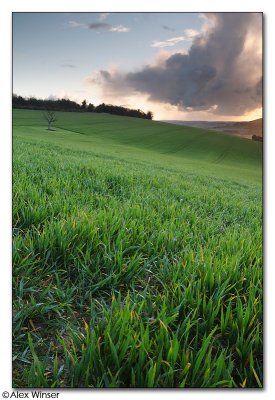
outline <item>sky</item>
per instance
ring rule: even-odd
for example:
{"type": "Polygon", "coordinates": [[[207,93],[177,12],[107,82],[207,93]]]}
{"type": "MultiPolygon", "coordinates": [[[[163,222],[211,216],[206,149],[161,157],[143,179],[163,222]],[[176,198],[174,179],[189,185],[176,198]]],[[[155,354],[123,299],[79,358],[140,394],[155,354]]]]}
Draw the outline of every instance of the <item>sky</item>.
{"type": "Polygon", "coordinates": [[[252,120],[262,116],[262,15],[257,13],[62,13],[13,13],[13,93],[26,97],[33,96],[40,98],[69,98],[80,103],[85,99],[95,105],[103,102],[153,112],[155,120],[252,120]]]}

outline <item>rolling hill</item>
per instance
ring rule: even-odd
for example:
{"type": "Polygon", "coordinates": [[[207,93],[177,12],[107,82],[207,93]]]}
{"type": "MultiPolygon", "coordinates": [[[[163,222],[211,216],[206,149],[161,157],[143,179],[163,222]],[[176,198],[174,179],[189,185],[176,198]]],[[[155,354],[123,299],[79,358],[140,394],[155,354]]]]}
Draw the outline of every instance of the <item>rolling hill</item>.
{"type": "Polygon", "coordinates": [[[251,139],[254,134],[261,137],[263,136],[263,120],[264,119],[260,118],[252,121],[234,122],[230,121],[180,121],[174,120],[168,121],[162,121],[164,122],[176,124],[201,128],[212,130],[224,133],[241,137],[248,139],[251,139]]]}
{"type": "Polygon", "coordinates": [[[157,163],[161,163],[173,165],[192,165],[195,161],[197,169],[204,168],[204,163],[207,163],[207,169],[219,174],[217,163],[225,173],[226,167],[231,175],[236,168],[235,174],[240,176],[240,171],[251,173],[255,172],[255,176],[261,176],[262,152],[262,144],[227,135],[221,135],[214,131],[198,128],[180,126],[134,118],[92,113],[71,113],[57,112],[56,132],[50,132],[46,130],[46,125],[41,111],[14,110],[14,132],[24,130],[29,137],[33,136],[38,137],[42,140],[49,140],[66,146],[68,141],[70,147],[72,140],[74,148],[87,149],[90,143],[92,148],[107,152],[109,151],[113,154],[122,154],[126,157],[131,154],[131,157],[138,158],[142,157],[146,160],[154,159],[157,163]]]}

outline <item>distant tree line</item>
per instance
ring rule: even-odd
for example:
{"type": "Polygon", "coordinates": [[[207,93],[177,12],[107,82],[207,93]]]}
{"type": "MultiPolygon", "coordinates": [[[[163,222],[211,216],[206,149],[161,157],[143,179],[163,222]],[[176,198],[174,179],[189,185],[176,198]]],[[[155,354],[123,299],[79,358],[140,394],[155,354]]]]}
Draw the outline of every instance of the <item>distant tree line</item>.
{"type": "Polygon", "coordinates": [[[259,141],[263,142],[263,137],[262,136],[252,135],[252,140],[259,141]]]}
{"type": "Polygon", "coordinates": [[[125,116],[147,119],[153,120],[153,114],[150,110],[146,113],[139,109],[136,110],[120,106],[117,106],[103,103],[95,106],[85,100],[84,99],[80,105],[76,102],[65,98],[55,100],[53,99],[39,99],[32,97],[27,98],[14,94],[12,100],[12,104],[13,108],[43,110],[59,111],[78,112],[87,112],[106,113],[125,116]]]}

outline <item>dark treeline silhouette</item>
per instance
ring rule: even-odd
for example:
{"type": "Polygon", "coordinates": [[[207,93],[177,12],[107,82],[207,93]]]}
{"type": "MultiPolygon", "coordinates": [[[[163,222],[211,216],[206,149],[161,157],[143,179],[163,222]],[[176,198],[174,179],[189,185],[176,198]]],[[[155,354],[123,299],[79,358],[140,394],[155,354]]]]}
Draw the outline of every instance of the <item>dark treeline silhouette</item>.
{"type": "Polygon", "coordinates": [[[21,96],[13,95],[12,104],[13,108],[22,108],[40,110],[64,111],[81,111],[81,105],[75,102],[68,99],[59,99],[55,100],[47,99],[38,99],[34,97],[25,98],[21,96]]]}
{"type": "Polygon", "coordinates": [[[39,99],[32,97],[27,98],[13,94],[12,103],[13,108],[18,108],[40,110],[63,111],[76,112],[87,112],[106,113],[125,116],[147,119],[153,120],[153,114],[150,110],[146,113],[139,109],[137,110],[103,103],[97,106],[90,103],[88,104],[86,100],[82,101],[81,105],[73,101],[64,98],[55,100],[51,99],[39,99]]]}
{"type": "Polygon", "coordinates": [[[263,142],[263,137],[262,136],[252,135],[252,140],[259,141],[263,142]]]}
{"type": "Polygon", "coordinates": [[[148,119],[152,119],[153,118],[153,114],[149,111],[150,112],[145,113],[139,109],[138,110],[126,108],[121,106],[116,106],[103,103],[95,107],[94,111],[100,113],[104,112],[105,113],[113,114],[118,115],[133,117],[148,119]]]}

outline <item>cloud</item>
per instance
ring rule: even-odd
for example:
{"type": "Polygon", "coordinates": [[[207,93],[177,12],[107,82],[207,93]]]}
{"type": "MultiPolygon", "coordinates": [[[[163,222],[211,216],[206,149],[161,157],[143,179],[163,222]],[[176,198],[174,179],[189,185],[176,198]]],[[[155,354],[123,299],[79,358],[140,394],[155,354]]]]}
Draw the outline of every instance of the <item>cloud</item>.
{"type": "Polygon", "coordinates": [[[122,25],[118,25],[116,26],[112,26],[109,30],[109,31],[114,32],[127,32],[131,29],[122,25]]]}
{"type": "Polygon", "coordinates": [[[156,41],[156,40],[152,42],[151,47],[161,48],[174,46],[175,45],[183,41],[192,41],[195,37],[199,35],[199,32],[193,29],[185,29],[184,32],[184,36],[180,36],[167,39],[163,41],[156,41]]]}
{"type": "Polygon", "coordinates": [[[102,21],[106,19],[110,14],[111,13],[101,13],[99,16],[99,21],[102,21]]]}
{"type": "Polygon", "coordinates": [[[185,40],[185,37],[183,36],[179,36],[181,37],[176,37],[168,39],[164,41],[153,41],[151,45],[151,47],[161,48],[174,46],[176,44],[180,42],[185,40]]]}
{"type": "Polygon", "coordinates": [[[92,23],[88,25],[89,29],[98,31],[101,30],[109,30],[111,26],[110,24],[102,22],[98,22],[96,23],[92,23]]]}
{"type": "Polygon", "coordinates": [[[128,96],[128,94],[133,92],[133,88],[129,86],[124,74],[119,71],[116,67],[111,67],[110,71],[104,70],[100,70],[85,78],[85,82],[91,85],[99,87],[103,90],[104,97],[110,98],[115,97],[119,93],[120,96],[128,96]]]}
{"type": "Polygon", "coordinates": [[[60,66],[64,68],[72,68],[70,69],[76,68],[76,65],[69,63],[64,63],[60,66]]]}
{"type": "Polygon", "coordinates": [[[185,29],[184,32],[184,36],[180,36],[167,39],[163,41],[156,41],[156,40],[152,42],[151,47],[161,48],[174,46],[175,45],[183,41],[191,41],[197,36],[201,33],[193,29],[185,29]]]}
{"type": "MultiPolygon", "coordinates": [[[[189,51],[185,54],[177,52],[169,56],[159,64],[147,65],[137,71],[125,73],[117,71],[101,71],[99,77],[104,91],[115,95],[135,93],[146,94],[149,101],[173,105],[184,111],[208,111],[221,115],[242,115],[260,107],[262,103],[262,51],[261,44],[262,39],[261,14],[257,13],[208,13],[203,16],[205,21],[201,32],[191,31],[185,32],[185,37],[189,35],[192,42],[189,51]]],[[[177,38],[171,38],[171,43],[182,41],[182,37],[177,38]]],[[[160,45],[155,47],[165,47],[160,45]]]]}
{"type": "Polygon", "coordinates": [[[187,40],[192,40],[197,36],[201,33],[200,32],[196,30],[192,29],[185,29],[184,32],[186,41],[187,40]]]}
{"type": "Polygon", "coordinates": [[[98,32],[100,31],[119,32],[127,32],[131,29],[122,25],[111,25],[107,23],[102,22],[98,22],[96,23],[92,23],[88,25],[89,29],[94,30],[98,32]]]}
{"type": "Polygon", "coordinates": [[[162,25],[162,28],[165,30],[171,31],[175,31],[176,30],[166,25],[162,25]]]}
{"type": "Polygon", "coordinates": [[[74,21],[71,21],[67,22],[66,26],[70,28],[82,28],[87,29],[88,27],[88,25],[87,24],[83,24],[80,22],[74,21]]]}
{"type": "Polygon", "coordinates": [[[97,32],[103,31],[114,32],[123,33],[127,32],[131,29],[129,28],[124,26],[120,24],[121,25],[112,25],[103,21],[107,18],[110,13],[101,13],[99,16],[99,22],[95,22],[88,24],[79,23],[79,22],[71,20],[66,24],[67,27],[72,28],[88,28],[97,32]]]}
{"type": "Polygon", "coordinates": [[[85,24],[79,23],[75,21],[71,20],[72,21],[68,21],[67,26],[70,28],[76,28],[83,27],[87,27],[85,24]]]}

